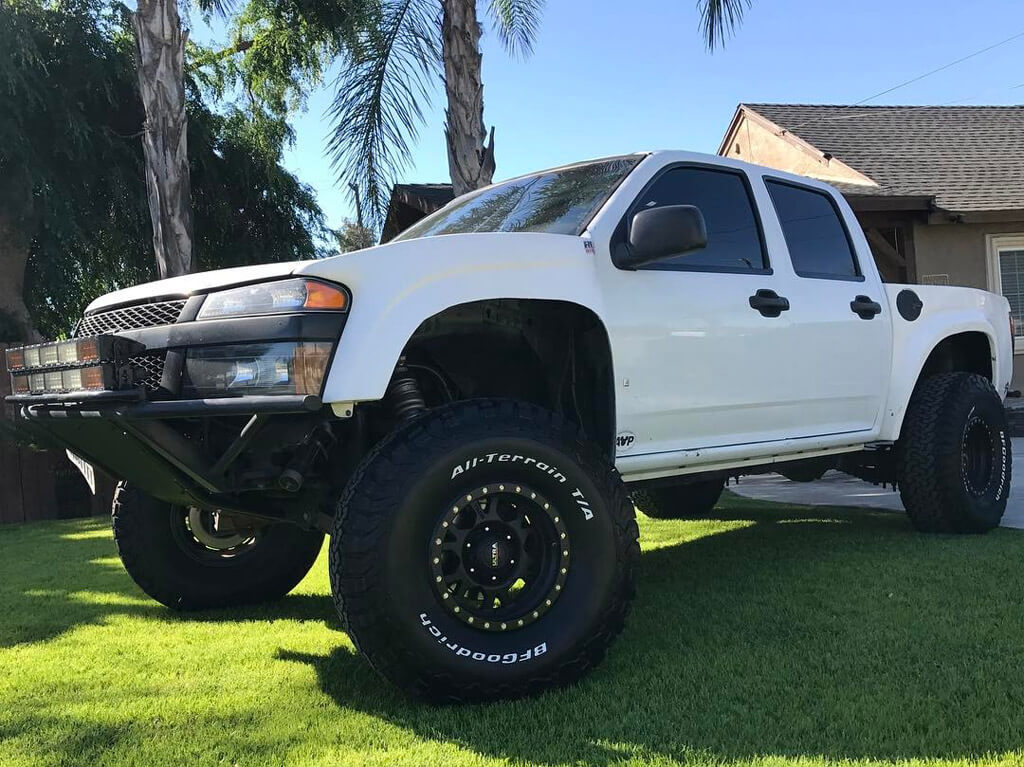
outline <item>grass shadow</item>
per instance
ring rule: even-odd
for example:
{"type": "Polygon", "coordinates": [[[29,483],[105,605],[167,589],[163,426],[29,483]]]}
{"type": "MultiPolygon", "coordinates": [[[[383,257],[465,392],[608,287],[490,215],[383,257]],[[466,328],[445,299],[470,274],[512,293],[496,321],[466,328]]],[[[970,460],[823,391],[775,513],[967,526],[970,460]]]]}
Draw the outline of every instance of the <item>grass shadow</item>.
{"type": "Polygon", "coordinates": [[[93,519],[0,526],[0,616],[0,649],[54,639],[80,625],[101,623],[112,617],[126,615],[158,619],[163,623],[275,620],[320,621],[340,631],[340,623],[330,597],[295,593],[275,602],[236,608],[179,613],[170,610],[152,600],[135,585],[124,570],[111,537],[107,519],[93,519]]]}
{"type": "Polygon", "coordinates": [[[342,648],[324,656],[282,651],[280,658],[312,665],[323,691],[337,704],[410,729],[421,737],[453,742],[484,755],[535,764],[611,764],[630,757],[691,761],[698,758],[731,759],[771,756],[843,759],[973,758],[1022,748],[1024,739],[1024,612],[1021,608],[1024,578],[1020,564],[1024,537],[1005,529],[980,537],[923,536],[913,533],[902,514],[778,506],[731,498],[717,514],[732,529],[705,535],[710,523],[647,522],[643,530],[656,547],[643,555],[639,597],[629,624],[604,666],[578,686],[529,700],[476,706],[438,708],[410,702],[378,679],[361,659],[342,648]]]}

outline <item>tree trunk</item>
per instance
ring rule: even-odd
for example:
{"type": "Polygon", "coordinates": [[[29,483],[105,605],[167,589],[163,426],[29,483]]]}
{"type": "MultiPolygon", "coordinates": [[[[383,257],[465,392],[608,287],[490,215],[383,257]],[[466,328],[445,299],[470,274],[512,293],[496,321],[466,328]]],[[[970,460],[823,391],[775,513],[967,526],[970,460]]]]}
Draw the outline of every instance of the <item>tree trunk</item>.
{"type": "Polygon", "coordinates": [[[139,86],[146,119],[143,136],[148,200],[153,230],[153,238],[158,274],[162,278],[189,273],[192,269],[193,228],[190,181],[187,150],[187,133],[183,65],[187,34],[182,30],[176,0],[139,0],[134,18],[139,86]]]}
{"type": "Polygon", "coordinates": [[[455,196],[461,195],[491,183],[495,169],[493,128],[489,138],[483,119],[483,88],[481,70],[482,54],[480,48],[481,29],[477,17],[476,0],[442,0],[443,9],[442,30],[442,50],[445,73],[445,83],[448,106],[446,113],[446,134],[450,174],[455,196]]]}
{"type": "Polygon", "coordinates": [[[35,224],[33,190],[27,173],[12,168],[0,168],[5,178],[0,189],[0,341],[21,341],[36,342],[42,339],[35,328],[23,298],[25,271],[29,255],[33,229],[35,224]]]}

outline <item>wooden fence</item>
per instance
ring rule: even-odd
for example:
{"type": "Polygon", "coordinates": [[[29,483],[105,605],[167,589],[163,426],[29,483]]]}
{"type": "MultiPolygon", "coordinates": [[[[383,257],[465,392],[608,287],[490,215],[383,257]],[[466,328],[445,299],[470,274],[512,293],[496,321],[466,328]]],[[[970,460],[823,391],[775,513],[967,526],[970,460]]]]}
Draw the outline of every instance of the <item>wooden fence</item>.
{"type": "MultiPolygon", "coordinates": [[[[6,404],[0,410],[0,524],[87,516],[108,513],[113,484],[109,478],[97,472],[97,495],[92,495],[86,482],[60,449],[44,449],[32,444],[29,435],[18,428],[19,408],[6,404]]],[[[10,393],[10,377],[6,371],[4,351],[10,344],[0,343],[0,400],[10,393]]]]}

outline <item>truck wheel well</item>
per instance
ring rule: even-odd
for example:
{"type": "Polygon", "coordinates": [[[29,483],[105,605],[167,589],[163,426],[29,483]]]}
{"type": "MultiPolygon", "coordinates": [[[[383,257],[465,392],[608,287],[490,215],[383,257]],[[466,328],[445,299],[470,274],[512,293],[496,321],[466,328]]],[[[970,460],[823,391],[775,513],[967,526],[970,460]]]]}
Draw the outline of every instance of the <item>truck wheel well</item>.
{"type": "Polygon", "coordinates": [[[409,340],[403,353],[405,364],[420,382],[429,407],[449,401],[483,397],[508,397],[530,402],[560,413],[581,425],[588,437],[613,456],[614,452],[615,415],[612,358],[607,332],[597,315],[588,308],[570,302],[527,299],[495,299],[456,305],[424,321],[409,340]]]}
{"type": "Polygon", "coordinates": [[[969,372],[984,376],[991,381],[993,377],[991,347],[988,337],[982,332],[973,331],[956,334],[943,339],[933,350],[923,366],[918,382],[937,374],[952,372],[969,372]]]}

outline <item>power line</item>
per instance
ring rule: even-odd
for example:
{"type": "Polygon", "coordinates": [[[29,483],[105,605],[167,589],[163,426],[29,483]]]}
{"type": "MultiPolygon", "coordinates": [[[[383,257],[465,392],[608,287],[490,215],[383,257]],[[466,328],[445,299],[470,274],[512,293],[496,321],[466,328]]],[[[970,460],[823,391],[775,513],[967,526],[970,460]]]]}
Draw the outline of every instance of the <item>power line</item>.
{"type": "Polygon", "coordinates": [[[981,55],[1018,39],[1024,37],[1024,30],[1008,38],[942,66],[873,95],[855,103],[853,106],[857,106],[921,80],[957,65],[975,57],[981,55]]]}
{"type": "MultiPolygon", "coordinates": [[[[1005,39],[932,70],[886,89],[854,103],[852,107],[863,105],[868,102],[960,64],[997,48],[1024,37],[1024,30],[1005,39]]],[[[840,119],[850,119],[861,115],[854,114],[840,117],[834,116],[830,118],[822,117],[806,121],[786,130],[793,131],[812,123],[840,119]]],[[[876,112],[860,114],[879,114],[876,112]]]]}

